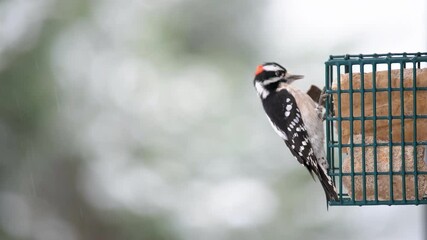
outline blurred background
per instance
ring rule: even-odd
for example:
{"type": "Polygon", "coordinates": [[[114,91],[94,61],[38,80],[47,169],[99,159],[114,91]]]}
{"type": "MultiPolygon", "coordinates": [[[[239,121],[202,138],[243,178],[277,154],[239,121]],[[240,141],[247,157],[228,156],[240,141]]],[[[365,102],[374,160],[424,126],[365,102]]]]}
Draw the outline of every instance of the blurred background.
{"type": "Polygon", "coordinates": [[[252,84],[255,66],[266,61],[277,61],[294,73],[307,76],[297,86],[306,90],[311,84],[324,86],[324,63],[331,54],[427,51],[427,3],[423,0],[393,1],[285,0],[208,1],[192,0],[75,0],[1,0],[0,5],[0,239],[71,240],[145,239],[149,240],[236,239],[425,239],[425,208],[421,206],[331,207],[327,212],[322,189],[294,159],[269,125],[252,84]]]}

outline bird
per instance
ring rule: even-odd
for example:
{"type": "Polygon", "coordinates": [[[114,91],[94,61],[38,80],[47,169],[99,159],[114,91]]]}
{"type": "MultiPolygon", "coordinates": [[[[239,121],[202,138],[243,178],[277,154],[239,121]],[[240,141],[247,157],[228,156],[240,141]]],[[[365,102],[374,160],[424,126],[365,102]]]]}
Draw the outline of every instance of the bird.
{"type": "Polygon", "coordinates": [[[328,175],[327,171],[329,167],[325,157],[324,140],[323,120],[325,112],[323,106],[315,101],[306,93],[292,86],[293,81],[304,78],[304,76],[291,74],[282,66],[274,62],[268,62],[257,66],[253,83],[271,125],[274,130],[285,143],[300,164],[305,166],[315,181],[315,174],[320,182],[324,190],[327,201],[334,200],[338,200],[338,195],[332,178],[328,175]]]}

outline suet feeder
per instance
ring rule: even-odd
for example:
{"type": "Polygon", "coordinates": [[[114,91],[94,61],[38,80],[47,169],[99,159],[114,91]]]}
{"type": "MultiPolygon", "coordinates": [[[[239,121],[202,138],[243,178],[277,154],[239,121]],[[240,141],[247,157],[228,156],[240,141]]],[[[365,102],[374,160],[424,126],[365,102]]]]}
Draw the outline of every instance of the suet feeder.
{"type": "Polygon", "coordinates": [[[427,53],[387,53],[389,54],[347,55],[331,56],[325,64],[326,92],[329,96],[326,102],[326,129],[327,157],[330,166],[329,173],[334,179],[339,196],[338,201],[331,201],[329,205],[415,205],[427,203],[427,90],[427,53]]]}

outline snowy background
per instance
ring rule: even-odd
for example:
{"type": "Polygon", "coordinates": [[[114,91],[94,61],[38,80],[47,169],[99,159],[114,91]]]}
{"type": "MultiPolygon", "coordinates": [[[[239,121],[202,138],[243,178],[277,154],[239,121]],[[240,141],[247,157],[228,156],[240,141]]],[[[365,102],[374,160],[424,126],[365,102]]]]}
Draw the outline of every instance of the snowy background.
{"type": "Polygon", "coordinates": [[[252,84],[255,66],[266,61],[277,61],[296,74],[304,74],[306,79],[295,84],[305,90],[312,84],[324,86],[324,63],[330,54],[402,52],[427,51],[427,2],[420,0],[397,1],[281,0],[258,1],[140,0],[123,1],[117,0],[68,1],[54,0],[2,0],[0,7],[0,239],[70,240],[115,239],[249,239],[407,239],[418,240],[425,239],[425,208],[421,206],[365,207],[332,207],[326,212],[323,190],[293,158],[269,125],[252,84]]]}

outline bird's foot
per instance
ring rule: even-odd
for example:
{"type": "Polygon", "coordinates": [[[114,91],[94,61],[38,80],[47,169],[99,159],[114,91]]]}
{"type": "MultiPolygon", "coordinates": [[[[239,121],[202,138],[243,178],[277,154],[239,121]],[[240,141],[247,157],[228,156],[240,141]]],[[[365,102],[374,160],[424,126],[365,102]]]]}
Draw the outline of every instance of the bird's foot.
{"type": "MultiPolygon", "coordinates": [[[[327,98],[331,95],[328,93],[326,93],[326,87],[324,87],[320,95],[318,102],[318,107],[315,109],[317,110],[319,117],[320,118],[324,121],[326,118],[326,109],[325,109],[327,98]],[[316,109],[321,107],[323,108],[321,111],[316,109]]],[[[332,106],[330,109],[329,107],[330,113],[333,117],[335,114],[335,113],[332,106]]]]}
{"type": "Polygon", "coordinates": [[[329,94],[326,93],[326,87],[323,88],[318,101],[318,104],[322,106],[325,106],[325,103],[329,95],[329,94]]]}
{"type": "Polygon", "coordinates": [[[323,122],[326,118],[326,109],[321,105],[317,105],[315,111],[316,109],[317,114],[320,120],[321,119],[323,122]]]}

